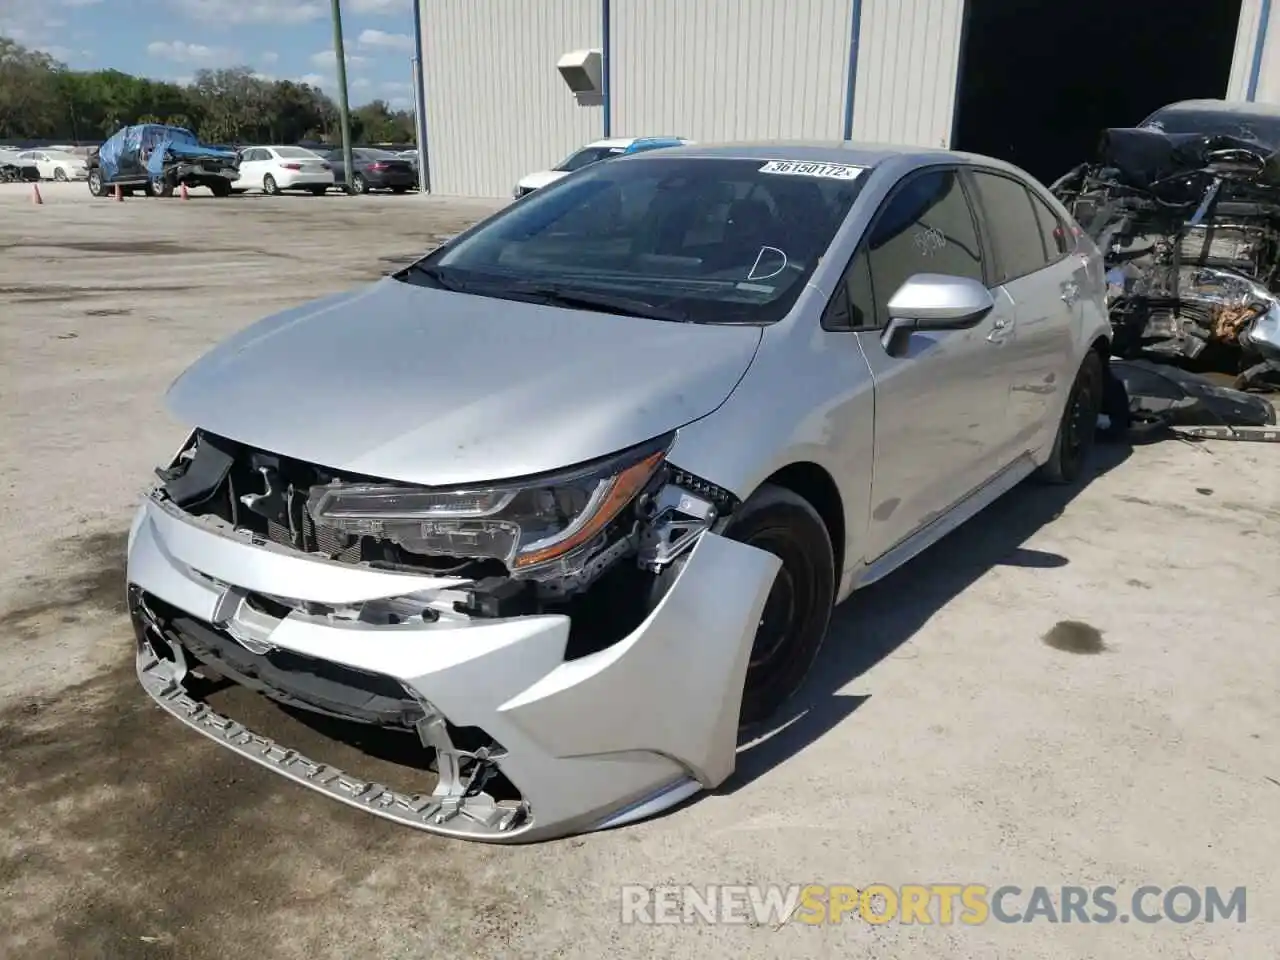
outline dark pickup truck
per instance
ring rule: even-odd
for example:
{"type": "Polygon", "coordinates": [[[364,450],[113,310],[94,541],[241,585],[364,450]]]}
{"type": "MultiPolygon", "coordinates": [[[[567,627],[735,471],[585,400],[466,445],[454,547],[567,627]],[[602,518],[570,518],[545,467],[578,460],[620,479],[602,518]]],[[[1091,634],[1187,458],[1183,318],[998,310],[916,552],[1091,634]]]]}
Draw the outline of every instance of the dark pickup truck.
{"type": "Polygon", "coordinates": [[[204,144],[190,131],[183,128],[158,124],[141,124],[124,127],[111,136],[88,162],[88,185],[91,193],[98,197],[109,196],[118,185],[126,195],[140,189],[152,196],[170,196],[181,184],[190,187],[207,187],[215,196],[223,197],[231,195],[233,183],[239,179],[237,154],[233,151],[204,144]]]}

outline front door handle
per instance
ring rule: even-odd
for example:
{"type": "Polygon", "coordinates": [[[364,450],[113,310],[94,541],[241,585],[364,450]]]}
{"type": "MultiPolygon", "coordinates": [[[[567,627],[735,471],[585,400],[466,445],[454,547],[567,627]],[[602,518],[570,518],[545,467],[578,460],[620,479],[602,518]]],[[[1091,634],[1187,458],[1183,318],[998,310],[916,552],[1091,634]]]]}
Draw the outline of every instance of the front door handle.
{"type": "Polygon", "coordinates": [[[989,343],[1002,343],[1006,339],[1008,330],[1012,325],[1011,321],[1005,317],[996,317],[993,322],[993,329],[986,338],[989,343]]]}

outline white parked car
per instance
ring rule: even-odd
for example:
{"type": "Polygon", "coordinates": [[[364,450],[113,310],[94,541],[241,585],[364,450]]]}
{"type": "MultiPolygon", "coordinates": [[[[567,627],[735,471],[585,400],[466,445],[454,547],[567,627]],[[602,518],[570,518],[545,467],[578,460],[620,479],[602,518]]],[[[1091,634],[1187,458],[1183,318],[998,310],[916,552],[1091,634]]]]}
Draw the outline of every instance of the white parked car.
{"type": "Polygon", "coordinates": [[[331,164],[313,151],[297,146],[254,146],[241,151],[239,188],[260,190],[269,195],[275,195],[287,190],[307,190],[316,195],[321,195],[334,186],[335,178],[331,164]]]}
{"type": "Polygon", "coordinates": [[[639,138],[615,138],[599,140],[588,144],[571,154],[556,166],[548,170],[531,173],[519,181],[513,191],[513,197],[518,198],[562,178],[570,173],[604,159],[665,147],[686,145],[693,142],[679,137],[643,137],[639,138]]]}
{"type": "Polygon", "coordinates": [[[33,165],[39,170],[41,179],[64,181],[86,179],[88,173],[85,158],[65,151],[53,150],[30,150],[19,154],[19,161],[33,165]]]}

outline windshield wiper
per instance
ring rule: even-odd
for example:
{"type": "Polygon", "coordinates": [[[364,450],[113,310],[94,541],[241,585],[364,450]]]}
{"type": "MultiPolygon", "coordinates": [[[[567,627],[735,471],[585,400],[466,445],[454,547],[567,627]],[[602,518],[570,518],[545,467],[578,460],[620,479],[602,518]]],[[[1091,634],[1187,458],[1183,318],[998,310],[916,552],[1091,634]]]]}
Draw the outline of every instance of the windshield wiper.
{"type": "Polygon", "coordinates": [[[451,271],[447,268],[426,264],[421,261],[416,261],[405,268],[407,272],[413,273],[431,280],[438,286],[449,291],[458,292],[470,291],[468,284],[451,275],[451,271]]]}
{"type": "Polygon", "coordinates": [[[690,318],[686,312],[645,300],[601,292],[543,284],[526,285],[522,284],[510,287],[511,292],[540,299],[548,304],[570,308],[585,309],[674,322],[688,322],[690,318]]]}

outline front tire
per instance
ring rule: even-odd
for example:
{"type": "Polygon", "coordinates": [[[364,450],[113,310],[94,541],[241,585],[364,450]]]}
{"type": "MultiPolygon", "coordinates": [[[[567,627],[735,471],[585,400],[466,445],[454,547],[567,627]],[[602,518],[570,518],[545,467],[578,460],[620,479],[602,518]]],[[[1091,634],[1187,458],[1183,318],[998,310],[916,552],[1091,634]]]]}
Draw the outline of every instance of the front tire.
{"type": "Polygon", "coordinates": [[[1080,479],[1096,440],[1098,417],[1103,405],[1104,373],[1102,358],[1091,348],[1083,360],[1069,394],[1059,426],[1050,458],[1038,471],[1040,481],[1052,484],[1070,484],[1080,479]]]}
{"type": "Polygon", "coordinates": [[[66,182],[68,179],[66,172],[62,167],[57,167],[55,170],[53,179],[57,182],[66,182]]]}
{"type": "Polygon", "coordinates": [[[834,550],[824,521],[808,501],[786,488],[765,483],[741,506],[724,533],[728,538],[771,552],[782,561],[758,625],[749,661],[740,714],[741,727],[768,719],[795,693],[809,673],[827,633],[836,591],[834,550]]]}
{"type": "Polygon", "coordinates": [[[87,177],[87,186],[92,196],[99,198],[107,196],[107,191],[102,179],[100,171],[95,168],[90,170],[87,177]]]}

